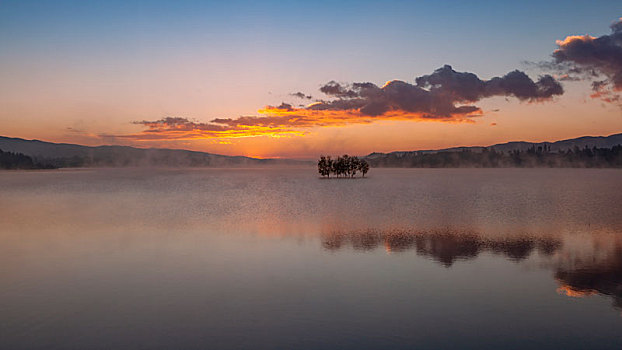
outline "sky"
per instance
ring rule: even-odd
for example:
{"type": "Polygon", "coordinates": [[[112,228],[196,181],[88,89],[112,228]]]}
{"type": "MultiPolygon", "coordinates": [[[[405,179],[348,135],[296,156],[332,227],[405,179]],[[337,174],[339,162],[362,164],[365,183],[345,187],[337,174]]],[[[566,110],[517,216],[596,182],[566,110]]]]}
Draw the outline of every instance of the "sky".
{"type": "Polygon", "coordinates": [[[115,144],[143,147],[183,148],[222,154],[309,159],[322,154],[357,154],[491,144],[510,141],[551,141],[588,135],[607,135],[622,132],[622,24],[622,2],[616,1],[567,2],[563,1],[446,1],[424,2],[402,1],[225,1],[4,1],[0,1],[0,135],[90,145],[115,144]]]}

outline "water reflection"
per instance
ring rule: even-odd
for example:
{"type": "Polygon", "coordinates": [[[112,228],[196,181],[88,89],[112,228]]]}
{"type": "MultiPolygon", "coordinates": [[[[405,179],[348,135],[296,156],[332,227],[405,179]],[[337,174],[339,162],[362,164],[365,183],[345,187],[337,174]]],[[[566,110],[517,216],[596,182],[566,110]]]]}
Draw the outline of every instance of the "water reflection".
{"type": "Polygon", "coordinates": [[[561,348],[620,349],[622,318],[610,305],[620,308],[622,225],[622,172],[616,170],[520,169],[379,169],[365,181],[318,181],[315,171],[273,169],[105,170],[0,173],[0,349],[75,348],[225,349],[362,348],[412,349],[469,348],[561,348]]]}
{"type": "Polygon", "coordinates": [[[543,235],[523,235],[504,237],[488,237],[472,232],[463,232],[449,229],[429,232],[410,230],[371,230],[333,231],[322,235],[321,243],[323,248],[329,251],[337,251],[348,248],[360,251],[369,251],[382,247],[389,253],[413,251],[420,256],[426,257],[448,268],[457,262],[476,258],[483,253],[490,253],[518,263],[535,255],[546,263],[539,265],[553,270],[555,280],[559,283],[558,293],[571,297],[584,297],[596,294],[611,296],[615,308],[622,309],[622,242],[614,235],[589,235],[589,237],[572,237],[576,242],[565,242],[562,238],[543,235]],[[577,244],[576,239],[591,241],[577,244]]]}
{"type": "Polygon", "coordinates": [[[557,291],[570,297],[583,297],[599,293],[613,298],[613,306],[622,310],[622,245],[618,243],[617,245],[613,247],[612,253],[602,260],[595,257],[591,259],[583,260],[571,267],[562,266],[558,266],[555,272],[555,279],[561,284],[557,291]]]}
{"type": "Polygon", "coordinates": [[[528,257],[535,248],[546,255],[551,255],[561,246],[561,242],[557,239],[551,237],[547,238],[520,237],[508,238],[501,240],[482,237],[475,233],[467,233],[448,231],[423,232],[400,230],[381,231],[371,230],[366,231],[334,232],[323,236],[322,243],[323,247],[329,250],[337,250],[345,246],[350,246],[357,250],[373,250],[381,245],[389,252],[399,252],[407,250],[416,250],[418,255],[430,257],[446,267],[452,266],[455,261],[474,258],[484,251],[488,251],[498,254],[502,254],[512,260],[519,261],[528,257]]]}

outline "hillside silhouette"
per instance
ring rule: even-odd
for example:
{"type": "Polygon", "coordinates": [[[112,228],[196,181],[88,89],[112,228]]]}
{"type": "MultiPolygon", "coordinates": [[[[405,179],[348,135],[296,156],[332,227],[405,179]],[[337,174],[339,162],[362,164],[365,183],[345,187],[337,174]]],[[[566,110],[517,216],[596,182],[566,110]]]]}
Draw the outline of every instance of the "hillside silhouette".
{"type": "Polygon", "coordinates": [[[381,157],[366,158],[372,167],[406,167],[429,168],[462,168],[466,167],[485,168],[496,168],[523,167],[532,168],[537,167],[588,168],[622,168],[622,146],[618,145],[608,148],[587,147],[581,148],[575,146],[570,149],[553,152],[548,144],[537,145],[533,145],[526,150],[498,151],[494,148],[484,148],[479,152],[468,149],[457,151],[443,151],[435,153],[415,152],[387,154],[381,157]]]}

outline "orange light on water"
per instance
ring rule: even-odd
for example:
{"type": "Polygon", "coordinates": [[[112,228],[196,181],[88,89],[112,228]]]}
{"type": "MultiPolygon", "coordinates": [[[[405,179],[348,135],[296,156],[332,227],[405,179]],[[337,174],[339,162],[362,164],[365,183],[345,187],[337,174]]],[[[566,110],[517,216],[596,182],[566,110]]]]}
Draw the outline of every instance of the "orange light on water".
{"type": "Polygon", "coordinates": [[[593,290],[587,289],[589,290],[580,290],[567,285],[562,285],[556,289],[557,293],[561,295],[565,295],[569,297],[577,298],[581,298],[593,295],[598,294],[598,292],[593,290]]]}

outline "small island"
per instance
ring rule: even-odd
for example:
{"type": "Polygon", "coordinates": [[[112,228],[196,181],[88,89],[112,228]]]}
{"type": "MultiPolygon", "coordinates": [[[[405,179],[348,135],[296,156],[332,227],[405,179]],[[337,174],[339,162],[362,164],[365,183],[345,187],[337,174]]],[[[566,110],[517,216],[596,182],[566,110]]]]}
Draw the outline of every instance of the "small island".
{"type": "Polygon", "coordinates": [[[353,156],[351,157],[347,155],[339,156],[335,159],[332,159],[331,156],[321,156],[318,162],[318,173],[324,177],[330,178],[331,173],[337,178],[355,178],[356,173],[360,171],[362,178],[369,170],[369,165],[366,160],[353,156]]]}

